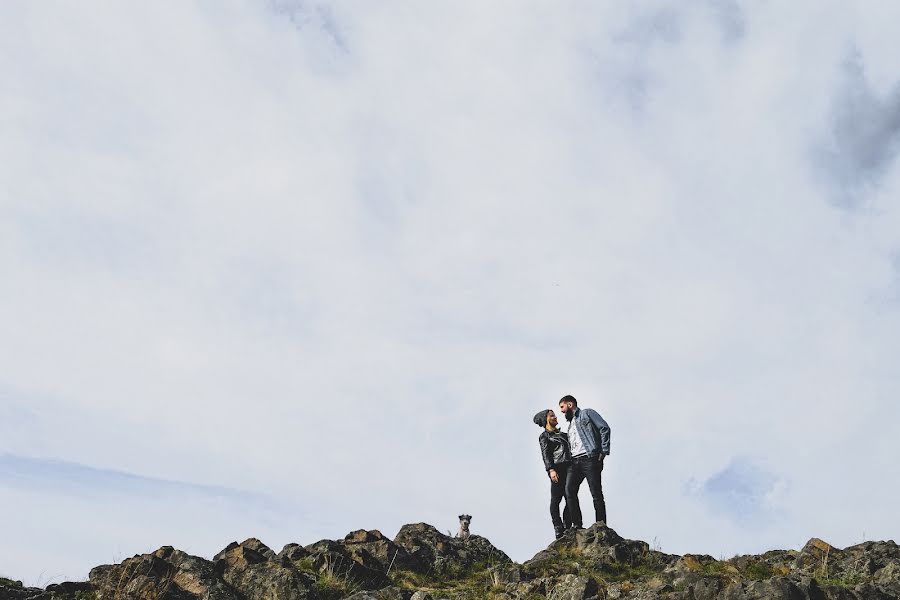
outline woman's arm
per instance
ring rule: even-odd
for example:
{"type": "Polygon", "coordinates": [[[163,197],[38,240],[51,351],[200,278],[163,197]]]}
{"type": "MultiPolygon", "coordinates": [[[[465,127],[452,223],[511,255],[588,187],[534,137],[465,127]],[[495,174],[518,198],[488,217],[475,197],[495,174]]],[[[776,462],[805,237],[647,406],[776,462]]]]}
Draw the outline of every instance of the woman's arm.
{"type": "Polygon", "coordinates": [[[543,460],[545,466],[545,470],[549,472],[550,470],[554,468],[554,464],[551,450],[549,447],[549,443],[548,436],[544,433],[542,433],[539,438],[539,443],[543,460]]]}

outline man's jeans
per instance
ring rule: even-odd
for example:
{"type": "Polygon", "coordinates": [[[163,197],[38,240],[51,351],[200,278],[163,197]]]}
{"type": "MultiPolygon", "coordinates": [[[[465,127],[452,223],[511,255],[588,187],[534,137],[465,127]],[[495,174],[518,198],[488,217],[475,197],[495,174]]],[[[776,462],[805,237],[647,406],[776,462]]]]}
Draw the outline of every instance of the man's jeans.
{"type": "Polygon", "coordinates": [[[582,514],[578,498],[578,491],[583,480],[587,480],[592,496],[597,521],[606,521],[606,509],[602,489],[601,475],[603,466],[598,460],[598,455],[594,454],[574,459],[569,471],[566,484],[566,497],[569,514],[575,527],[583,527],[582,514]]]}

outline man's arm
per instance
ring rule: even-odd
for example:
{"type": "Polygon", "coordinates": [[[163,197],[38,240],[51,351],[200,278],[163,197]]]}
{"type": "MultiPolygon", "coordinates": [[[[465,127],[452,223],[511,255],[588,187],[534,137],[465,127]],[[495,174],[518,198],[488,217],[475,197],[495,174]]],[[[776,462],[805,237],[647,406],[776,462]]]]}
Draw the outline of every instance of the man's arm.
{"type": "Polygon", "coordinates": [[[605,420],[593,409],[583,409],[599,434],[600,438],[600,452],[604,455],[610,455],[610,443],[611,431],[609,426],[605,420]]]}

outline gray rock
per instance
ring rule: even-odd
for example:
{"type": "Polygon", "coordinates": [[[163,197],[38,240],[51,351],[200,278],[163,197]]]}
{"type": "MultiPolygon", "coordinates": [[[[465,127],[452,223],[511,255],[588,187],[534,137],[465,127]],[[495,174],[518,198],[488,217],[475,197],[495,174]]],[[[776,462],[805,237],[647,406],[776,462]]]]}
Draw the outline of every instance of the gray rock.
{"type": "Polygon", "coordinates": [[[594,579],[570,574],[559,577],[551,587],[547,596],[548,600],[584,600],[596,597],[599,591],[599,587],[597,583],[594,579]]]}
{"type": "Polygon", "coordinates": [[[37,588],[24,587],[21,581],[16,581],[0,578],[0,600],[26,600],[30,598],[42,596],[44,590],[37,588]]]}
{"type": "Polygon", "coordinates": [[[249,565],[245,567],[231,568],[225,570],[222,576],[224,581],[241,595],[241,600],[306,600],[315,598],[315,593],[310,590],[315,583],[315,578],[294,568],[285,566],[273,561],[249,565]]]}
{"type": "MultiPolygon", "coordinates": [[[[724,600],[811,600],[808,587],[804,589],[788,578],[779,577],[762,581],[742,582],[729,587],[724,594],[724,600]]],[[[816,600],[821,597],[818,593],[818,587],[813,597],[816,600]]]]}
{"type": "Polygon", "coordinates": [[[526,575],[520,566],[510,563],[506,563],[489,568],[489,576],[494,587],[503,587],[512,584],[517,584],[526,579],[526,575]]]}
{"type": "Polygon", "coordinates": [[[410,600],[415,597],[411,591],[393,587],[389,587],[375,591],[367,591],[359,592],[345,598],[345,600],[410,600]]]}
{"type": "Polygon", "coordinates": [[[406,551],[411,562],[411,570],[421,573],[430,573],[449,575],[463,574],[475,567],[487,568],[492,566],[512,562],[507,555],[495,547],[486,539],[480,536],[472,535],[464,539],[450,537],[441,533],[431,525],[420,523],[403,526],[393,541],[406,551]]]}
{"type": "Polygon", "coordinates": [[[258,538],[250,538],[241,543],[241,547],[247,548],[256,552],[262,556],[267,560],[274,560],[276,557],[276,553],[263,543],[258,538]]]}
{"type": "Polygon", "coordinates": [[[282,561],[295,562],[299,561],[309,556],[310,553],[302,546],[295,543],[289,543],[283,547],[283,549],[278,553],[277,558],[282,561]]]}
{"type": "Polygon", "coordinates": [[[720,561],[701,555],[672,556],[650,550],[646,542],[626,539],[603,524],[568,533],[523,565],[516,564],[480,535],[462,539],[449,537],[428,524],[405,525],[393,541],[375,530],[356,530],[340,540],[323,540],[310,545],[288,544],[277,554],[256,538],[230,544],[210,561],[167,546],[152,553],[135,556],[115,565],[102,565],[91,570],[89,582],[67,582],[48,586],[46,590],[25,587],[19,582],[0,578],[0,600],[330,600],[343,597],[355,600],[470,600],[485,593],[495,600],[616,600],[874,600],[900,600],[900,548],[892,541],[863,543],[840,550],[819,539],[810,540],[800,551],[778,550],[720,561]],[[402,589],[398,582],[424,589],[402,589]]]}

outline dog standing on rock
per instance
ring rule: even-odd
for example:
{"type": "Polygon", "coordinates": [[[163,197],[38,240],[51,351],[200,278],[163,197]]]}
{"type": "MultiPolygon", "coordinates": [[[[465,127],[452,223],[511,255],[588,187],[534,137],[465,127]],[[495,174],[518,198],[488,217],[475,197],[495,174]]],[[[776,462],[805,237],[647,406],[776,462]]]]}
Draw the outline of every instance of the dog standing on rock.
{"type": "Polygon", "coordinates": [[[471,515],[464,514],[459,516],[460,524],[460,528],[457,537],[463,539],[467,539],[470,535],[469,526],[472,519],[471,515]]]}

